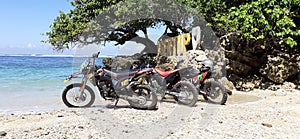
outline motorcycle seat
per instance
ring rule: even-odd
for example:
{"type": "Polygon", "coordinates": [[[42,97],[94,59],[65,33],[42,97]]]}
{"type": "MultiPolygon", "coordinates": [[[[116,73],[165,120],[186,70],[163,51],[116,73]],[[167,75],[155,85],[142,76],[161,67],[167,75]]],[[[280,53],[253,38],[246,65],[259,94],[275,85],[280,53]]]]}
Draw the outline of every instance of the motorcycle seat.
{"type": "Polygon", "coordinates": [[[162,76],[165,77],[169,75],[174,73],[180,69],[168,71],[166,71],[156,68],[155,67],[155,71],[162,76]]]}
{"type": "Polygon", "coordinates": [[[121,78],[128,77],[132,76],[138,72],[139,71],[134,71],[120,72],[113,72],[108,70],[104,70],[104,72],[112,78],[120,79],[121,78]]]}

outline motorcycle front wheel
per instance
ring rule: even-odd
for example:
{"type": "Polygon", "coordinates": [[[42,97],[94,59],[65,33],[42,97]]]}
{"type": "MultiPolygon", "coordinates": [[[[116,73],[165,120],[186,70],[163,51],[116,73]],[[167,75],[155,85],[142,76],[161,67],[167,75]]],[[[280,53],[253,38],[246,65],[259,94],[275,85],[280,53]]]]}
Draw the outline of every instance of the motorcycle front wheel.
{"type": "Polygon", "coordinates": [[[128,101],[131,107],[138,109],[144,109],[151,110],[156,109],[157,101],[158,101],[157,96],[153,91],[151,91],[150,87],[149,87],[145,85],[139,85],[132,87],[133,95],[136,99],[130,100],[128,100],[128,101]]]}
{"type": "Polygon", "coordinates": [[[158,75],[150,75],[152,76],[147,76],[146,78],[149,85],[154,91],[155,92],[157,96],[159,101],[160,101],[164,98],[165,94],[166,87],[166,83],[164,79],[158,75]]]}
{"type": "Polygon", "coordinates": [[[77,83],[75,83],[70,85],[65,88],[62,94],[62,99],[65,105],[69,107],[88,107],[92,105],[94,103],[95,99],[95,95],[93,91],[90,87],[86,85],[84,91],[82,92],[81,93],[80,89],[82,85],[83,84],[77,83]],[[83,93],[82,95],[80,94],[83,93]]]}
{"type": "Polygon", "coordinates": [[[222,86],[219,82],[215,81],[209,81],[204,84],[203,91],[207,93],[205,94],[203,94],[204,99],[208,101],[209,103],[218,104],[224,105],[226,103],[227,99],[227,94],[223,85],[222,86]]]}
{"type": "Polygon", "coordinates": [[[175,86],[175,91],[178,92],[178,96],[174,96],[175,100],[180,104],[184,105],[191,106],[191,107],[195,105],[198,100],[198,92],[195,86],[191,83],[187,81],[182,81],[175,86]]]}

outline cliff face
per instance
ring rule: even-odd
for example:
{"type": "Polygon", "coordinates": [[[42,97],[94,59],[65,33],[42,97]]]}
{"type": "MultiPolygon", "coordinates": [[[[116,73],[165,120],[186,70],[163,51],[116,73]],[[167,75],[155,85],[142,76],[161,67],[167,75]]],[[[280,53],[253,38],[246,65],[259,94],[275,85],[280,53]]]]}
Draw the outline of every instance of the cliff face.
{"type": "Polygon", "coordinates": [[[280,85],[289,83],[295,85],[290,85],[290,88],[299,88],[300,76],[300,53],[299,48],[290,48],[286,46],[273,46],[267,42],[247,42],[242,38],[236,35],[231,35],[224,37],[220,39],[221,45],[225,50],[227,76],[230,81],[232,81],[237,89],[246,91],[251,90],[254,88],[269,89],[279,89],[280,85]]]}

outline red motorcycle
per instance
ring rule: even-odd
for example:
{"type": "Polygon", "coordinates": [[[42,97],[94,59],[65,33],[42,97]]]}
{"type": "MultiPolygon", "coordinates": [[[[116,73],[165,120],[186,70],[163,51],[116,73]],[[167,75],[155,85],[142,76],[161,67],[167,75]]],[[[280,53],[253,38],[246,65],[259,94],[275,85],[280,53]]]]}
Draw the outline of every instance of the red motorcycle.
{"type": "Polygon", "coordinates": [[[180,104],[186,105],[189,106],[194,106],[198,99],[198,92],[196,88],[191,82],[187,81],[181,80],[181,73],[186,69],[177,69],[169,71],[165,71],[157,68],[151,68],[153,69],[151,73],[147,75],[147,80],[151,87],[152,88],[153,88],[157,95],[159,99],[163,99],[166,94],[173,96],[176,101],[180,104]]]}
{"type": "MultiPolygon", "coordinates": [[[[219,82],[215,81],[212,77],[212,73],[211,68],[213,63],[209,60],[204,60],[202,63],[203,66],[199,69],[195,69],[191,67],[177,69],[170,71],[165,71],[155,68],[154,69],[154,75],[149,77],[150,81],[149,82],[154,89],[158,96],[160,98],[167,94],[175,95],[175,99],[180,103],[185,104],[191,106],[195,104],[198,100],[194,92],[194,88],[196,88],[198,93],[202,95],[206,101],[216,104],[220,104],[222,105],[226,103],[227,99],[227,94],[223,85],[219,82]],[[193,96],[192,99],[188,99],[189,101],[182,102],[181,99],[185,99],[187,95],[180,97],[176,97],[176,94],[171,91],[161,91],[164,90],[168,90],[172,89],[174,84],[178,82],[183,83],[185,87],[190,87],[192,94],[188,96],[193,96]]],[[[142,59],[148,65],[145,67],[151,67],[151,61],[148,59],[142,59]]]]}
{"type": "Polygon", "coordinates": [[[219,82],[214,80],[215,79],[211,78],[212,74],[211,68],[209,68],[213,66],[212,65],[211,61],[207,60],[205,61],[203,61],[202,64],[203,66],[197,71],[199,72],[189,72],[186,77],[191,80],[191,81],[196,87],[199,91],[200,94],[203,95],[204,99],[209,102],[212,103],[216,104],[220,104],[222,105],[226,103],[228,97],[224,86],[219,82]]]}

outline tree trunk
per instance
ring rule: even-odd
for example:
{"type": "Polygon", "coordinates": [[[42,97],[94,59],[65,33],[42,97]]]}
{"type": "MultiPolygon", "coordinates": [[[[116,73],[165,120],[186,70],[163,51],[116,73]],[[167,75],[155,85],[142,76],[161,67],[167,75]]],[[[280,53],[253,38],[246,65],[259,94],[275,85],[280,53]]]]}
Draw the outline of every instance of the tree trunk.
{"type": "Polygon", "coordinates": [[[157,51],[157,47],[154,42],[147,38],[139,37],[140,36],[136,37],[135,37],[129,41],[134,41],[134,42],[143,44],[145,47],[143,51],[140,53],[155,53],[156,55],[157,51]]]}

